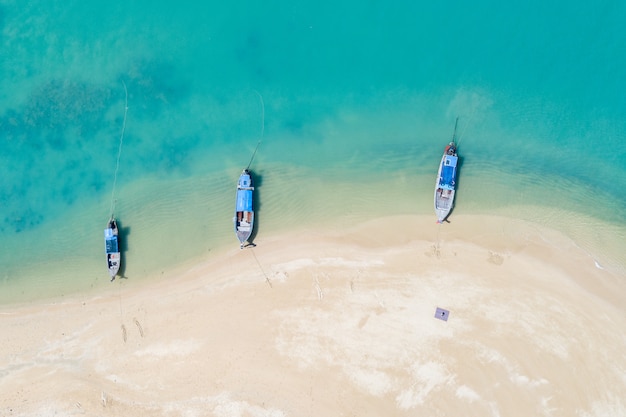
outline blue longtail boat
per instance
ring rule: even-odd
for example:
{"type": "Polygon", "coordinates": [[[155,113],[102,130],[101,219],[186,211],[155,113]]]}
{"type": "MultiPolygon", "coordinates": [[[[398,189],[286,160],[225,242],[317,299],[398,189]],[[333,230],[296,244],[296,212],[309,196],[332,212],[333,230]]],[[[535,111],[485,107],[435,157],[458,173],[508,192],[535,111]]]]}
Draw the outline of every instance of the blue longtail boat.
{"type": "Polygon", "coordinates": [[[234,220],[234,227],[236,235],[240,243],[240,248],[243,248],[245,243],[250,237],[252,233],[254,225],[254,219],[253,196],[254,189],[250,172],[248,169],[244,169],[239,178],[237,186],[235,215],[234,220]]]}
{"type": "Polygon", "coordinates": [[[108,223],[107,227],[104,231],[105,243],[105,249],[108,269],[112,282],[119,272],[121,261],[121,255],[119,245],[119,235],[117,223],[115,219],[112,216],[108,223]]]}
{"type": "Polygon", "coordinates": [[[434,196],[434,205],[438,223],[442,223],[449,215],[453,207],[456,189],[457,169],[458,158],[457,153],[457,147],[455,142],[456,132],[456,123],[455,126],[455,131],[451,142],[446,146],[439,166],[434,196]]]}

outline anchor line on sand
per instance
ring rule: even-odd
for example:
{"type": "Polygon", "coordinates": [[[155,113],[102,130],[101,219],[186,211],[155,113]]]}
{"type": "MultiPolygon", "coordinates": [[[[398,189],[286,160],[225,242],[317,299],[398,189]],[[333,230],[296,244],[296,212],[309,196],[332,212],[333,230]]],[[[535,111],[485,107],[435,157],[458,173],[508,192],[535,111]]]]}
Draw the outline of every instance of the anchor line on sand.
{"type": "Polygon", "coordinates": [[[122,285],[121,280],[118,280],[118,293],[119,303],[120,317],[124,316],[123,315],[122,296],[121,283],[122,285]]]}
{"type": "Polygon", "coordinates": [[[271,288],[273,288],[273,286],[269,277],[264,270],[255,253],[254,252],[254,248],[252,247],[250,252],[252,253],[255,260],[260,269],[264,276],[267,283],[270,287],[271,288]]]}
{"type": "Polygon", "coordinates": [[[128,93],[126,85],[123,80],[122,82],[125,93],[125,103],[124,114],[117,155],[116,162],[116,168],[115,168],[113,185],[111,195],[110,218],[113,218],[115,210],[116,201],[115,194],[117,181],[120,162],[121,155],[126,124],[127,119],[128,105],[128,93]]]}
{"type": "Polygon", "coordinates": [[[434,248],[433,246],[435,258],[439,258],[440,256],[440,237],[441,227],[442,223],[438,223],[437,228],[436,238],[434,248]]]}

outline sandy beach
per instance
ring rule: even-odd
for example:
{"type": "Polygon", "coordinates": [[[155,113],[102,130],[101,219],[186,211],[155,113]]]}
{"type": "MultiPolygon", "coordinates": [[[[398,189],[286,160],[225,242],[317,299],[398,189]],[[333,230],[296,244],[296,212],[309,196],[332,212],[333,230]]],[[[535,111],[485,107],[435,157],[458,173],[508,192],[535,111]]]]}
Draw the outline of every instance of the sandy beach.
{"type": "Polygon", "coordinates": [[[594,257],[560,233],[510,218],[457,215],[450,224],[436,225],[433,216],[400,216],[376,219],[341,232],[320,229],[300,231],[297,235],[259,236],[253,249],[240,250],[234,238],[231,247],[139,283],[119,279],[100,295],[80,294],[63,299],[0,307],[0,414],[4,416],[338,416],[626,416],[626,307],[626,284],[623,278],[598,264],[594,257]],[[437,306],[450,311],[447,322],[434,317],[437,306]]]}

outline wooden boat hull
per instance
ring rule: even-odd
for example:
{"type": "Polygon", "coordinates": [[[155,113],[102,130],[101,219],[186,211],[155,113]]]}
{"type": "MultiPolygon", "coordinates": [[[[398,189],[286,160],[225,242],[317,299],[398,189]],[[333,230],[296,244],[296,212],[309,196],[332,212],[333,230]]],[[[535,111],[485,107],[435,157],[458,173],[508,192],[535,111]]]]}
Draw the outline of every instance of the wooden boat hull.
{"type": "Polygon", "coordinates": [[[437,218],[437,222],[441,223],[446,220],[450,213],[454,205],[454,201],[455,191],[436,189],[435,192],[435,211],[437,218]]]}
{"type": "Polygon", "coordinates": [[[236,203],[234,221],[234,228],[236,236],[240,243],[240,247],[243,248],[244,244],[249,240],[252,234],[254,226],[254,209],[253,205],[254,189],[251,175],[249,169],[244,169],[240,176],[237,186],[236,203]]]}
{"type": "Polygon", "coordinates": [[[111,218],[104,233],[105,237],[105,250],[108,270],[112,281],[117,276],[121,265],[121,253],[119,247],[119,233],[116,221],[114,218],[111,218]]]}

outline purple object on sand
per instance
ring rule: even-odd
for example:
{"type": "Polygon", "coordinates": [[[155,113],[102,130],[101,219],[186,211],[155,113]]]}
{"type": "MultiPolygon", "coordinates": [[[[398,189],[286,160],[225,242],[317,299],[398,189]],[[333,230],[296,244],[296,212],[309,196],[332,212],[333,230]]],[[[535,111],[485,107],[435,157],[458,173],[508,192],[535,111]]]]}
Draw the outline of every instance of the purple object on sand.
{"type": "Polygon", "coordinates": [[[448,320],[449,312],[450,311],[437,307],[436,309],[435,318],[445,321],[447,321],[448,320]]]}

